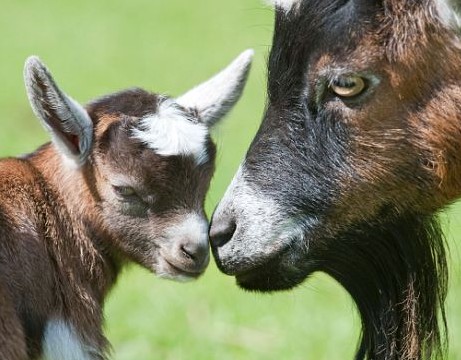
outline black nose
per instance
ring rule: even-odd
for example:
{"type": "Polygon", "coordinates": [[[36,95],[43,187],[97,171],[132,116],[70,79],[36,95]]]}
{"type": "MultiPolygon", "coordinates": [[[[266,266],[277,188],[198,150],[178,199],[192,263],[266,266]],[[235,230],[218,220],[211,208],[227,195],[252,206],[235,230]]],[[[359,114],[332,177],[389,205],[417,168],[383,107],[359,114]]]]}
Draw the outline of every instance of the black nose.
{"type": "Polygon", "coordinates": [[[204,244],[190,243],[186,243],[182,245],[181,244],[181,249],[184,255],[185,256],[196,262],[202,262],[208,255],[209,250],[208,246],[202,245],[204,244]]]}
{"type": "Polygon", "coordinates": [[[193,242],[184,242],[180,247],[181,258],[183,263],[188,266],[192,270],[202,271],[207,265],[209,260],[209,248],[208,244],[204,244],[193,242]]]}
{"type": "Polygon", "coordinates": [[[209,233],[211,246],[215,248],[220,247],[226,244],[233,236],[235,232],[236,228],[236,224],[235,220],[231,217],[225,218],[216,218],[218,219],[213,218],[210,228],[210,232],[209,233]]]}

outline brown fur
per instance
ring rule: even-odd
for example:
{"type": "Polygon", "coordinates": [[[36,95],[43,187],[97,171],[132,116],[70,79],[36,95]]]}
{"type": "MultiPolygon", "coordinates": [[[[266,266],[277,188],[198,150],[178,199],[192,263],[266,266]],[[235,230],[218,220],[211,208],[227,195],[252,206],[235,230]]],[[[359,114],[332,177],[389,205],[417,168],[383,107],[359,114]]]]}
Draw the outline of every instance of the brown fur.
{"type": "Polygon", "coordinates": [[[34,153],[18,159],[0,159],[0,330],[0,359],[17,360],[36,360],[43,356],[55,360],[63,358],[94,360],[107,358],[108,344],[102,332],[104,299],[115,282],[121,267],[128,261],[133,261],[163,278],[186,281],[198,278],[205,270],[209,262],[208,222],[204,210],[205,197],[214,171],[215,149],[208,130],[223,118],[239,100],[249,73],[253,51],[244,52],[227,67],[212,78],[175,99],[134,88],[103,97],[90,103],[86,109],[66,95],[57,85],[50,72],[37,56],[26,59],[24,76],[27,94],[34,113],[52,137],[52,143],[44,145],[34,153]]]}
{"type": "MultiPolygon", "coordinates": [[[[157,205],[161,214],[154,225],[158,228],[171,226],[171,206],[178,215],[186,208],[192,208],[202,213],[203,202],[213,170],[212,164],[204,164],[199,170],[192,159],[162,158],[142,145],[126,138],[126,130],[135,125],[135,118],[114,109],[114,105],[108,107],[106,99],[100,103],[88,106],[95,125],[96,140],[92,154],[82,169],[74,170],[63,166],[61,156],[52,144],[47,144],[24,159],[2,159],[0,163],[0,273],[0,358],[10,360],[37,359],[42,352],[41,345],[45,324],[51,319],[64,319],[78,330],[78,335],[86,345],[99,350],[94,358],[105,358],[108,343],[102,332],[103,315],[102,308],[107,293],[114,284],[120,268],[128,258],[148,266],[148,259],[132,250],[143,245],[125,241],[111,229],[113,224],[103,214],[106,201],[101,193],[107,191],[109,173],[129,174],[150,191],[154,188],[163,195],[157,205]],[[114,126],[111,136],[106,133],[114,126]],[[135,162],[132,157],[140,157],[135,162]]],[[[126,224],[126,219],[114,218],[114,223],[125,221],[124,227],[134,227],[135,232],[150,231],[151,222],[140,229],[138,219],[126,224]]],[[[210,159],[214,158],[214,146],[209,142],[210,159]]]]}
{"type": "MultiPolygon", "coordinates": [[[[351,48],[342,43],[317,60],[313,74],[326,68],[343,68],[358,72],[365,71],[382,75],[378,93],[373,93],[368,101],[359,106],[330,103],[328,110],[350,126],[352,135],[351,148],[347,160],[350,171],[341,174],[341,198],[334,210],[328,215],[330,226],[321,229],[322,234],[329,233],[333,236],[373,217],[384,219],[383,204],[392,204],[394,217],[409,213],[432,214],[461,196],[461,51],[460,42],[453,29],[433,17],[438,13],[432,1],[414,1],[388,0],[383,3],[384,10],[366,33],[350,34],[351,48]]],[[[353,284],[334,268],[336,261],[328,257],[325,268],[348,289],[357,301],[364,322],[364,336],[357,358],[408,359],[437,358],[443,354],[445,322],[443,306],[446,293],[446,269],[444,244],[437,226],[431,225],[427,235],[414,224],[415,236],[433,240],[412,249],[406,262],[411,274],[400,284],[400,293],[389,303],[394,306],[379,314],[382,328],[373,329],[369,308],[373,301],[371,292],[363,294],[358,286],[353,284]],[[417,256],[427,259],[419,274],[409,258],[417,256]],[[393,316],[400,318],[394,328],[384,323],[393,316]],[[377,341],[367,337],[374,333],[381,334],[383,338],[377,341]],[[442,326],[440,330],[437,323],[440,316],[442,326]],[[369,303],[362,299],[369,296],[369,303]]],[[[351,253],[358,265],[372,255],[358,245],[351,253]],[[367,254],[362,260],[360,251],[367,254]]],[[[347,245],[338,244],[334,251],[347,252],[347,245]]],[[[379,240],[370,247],[379,249],[381,239],[370,231],[379,240]]],[[[373,281],[382,281],[378,272],[373,281]]],[[[359,272],[372,271],[364,266],[359,272]]],[[[403,232],[399,241],[407,241],[403,232]]],[[[382,249],[381,256],[385,257],[386,251],[382,249]]],[[[396,245],[389,241],[388,248],[396,245]]],[[[344,267],[344,274],[351,270],[344,267]]],[[[398,272],[396,264],[392,271],[398,272]]]]}

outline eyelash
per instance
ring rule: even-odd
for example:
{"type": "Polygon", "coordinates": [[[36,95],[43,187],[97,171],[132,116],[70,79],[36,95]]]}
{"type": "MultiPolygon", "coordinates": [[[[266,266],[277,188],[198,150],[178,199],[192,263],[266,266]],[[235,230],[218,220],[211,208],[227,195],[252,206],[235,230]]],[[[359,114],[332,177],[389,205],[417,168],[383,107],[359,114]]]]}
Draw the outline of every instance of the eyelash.
{"type": "Polygon", "coordinates": [[[353,75],[349,76],[340,76],[336,77],[330,82],[329,86],[329,90],[335,95],[345,100],[353,100],[362,95],[366,92],[368,87],[366,79],[360,76],[353,75]]]}
{"type": "Polygon", "coordinates": [[[125,198],[134,197],[134,196],[139,197],[136,192],[132,187],[126,186],[113,186],[113,188],[116,194],[120,196],[125,198]]]}
{"type": "Polygon", "coordinates": [[[156,203],[155,202],[156,199],[154,195],[150,195],[146,197],[146,199],[142,198],[136,191],[134,188],[127,186],[113,186],[113,188],[116,194],[124,200],[128,202],[139,202],[148,206],[152,206],[156,203]]]}

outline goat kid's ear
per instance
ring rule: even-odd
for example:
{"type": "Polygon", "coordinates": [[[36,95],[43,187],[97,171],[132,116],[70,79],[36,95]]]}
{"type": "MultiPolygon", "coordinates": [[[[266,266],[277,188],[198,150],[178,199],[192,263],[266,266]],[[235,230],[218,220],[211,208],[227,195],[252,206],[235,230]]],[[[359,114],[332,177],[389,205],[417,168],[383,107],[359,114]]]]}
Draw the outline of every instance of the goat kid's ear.
{"type": "Polygon", "coordinates": [[[461,1],[457,0],[435,0],[436,14],[439,19],[445,24],[450,26],[458,32],[461,24],[461,1]]]}
{"type": "Polygon", "coordinates": [[[85,109],[59,89],[47,68],[38,57],[32,56],[26,60],[24,72],[24,76],[27,93],[30,103],[35,114],[41,121],[47,131],[51,134],[53,142],[60,152],[66,157],[71,159],[78,165],[83,164],[86,160],[90,151],[93,139],[93,123],[85,109]]]}
{"type": "Polygon", "coordinates": [[[246,83],[254,54],[254,50],[247,50],[241,54],[226,68],[207,81],[197,86],[183,95],[176,99],[177,103],[186,108],[195,109],[204,123],[209,126],[213,126],[229,112],[239,99],[242,93],[246,83]]]}

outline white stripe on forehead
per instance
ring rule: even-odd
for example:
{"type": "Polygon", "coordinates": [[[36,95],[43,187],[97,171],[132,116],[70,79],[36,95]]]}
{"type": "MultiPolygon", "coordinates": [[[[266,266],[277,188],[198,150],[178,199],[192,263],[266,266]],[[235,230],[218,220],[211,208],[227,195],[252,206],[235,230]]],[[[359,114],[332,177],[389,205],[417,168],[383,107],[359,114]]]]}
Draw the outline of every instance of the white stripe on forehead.
{"type": "Polygon", "coordinates": [[[157,113],[144,117],[141,121],[140,127],[132,130],[134,137],[145,143],[148,147],[154,150],[157,154],[165,156],[182,155],[191,155],[195,157],[197,164],[202,164],[208,160],[208,155],[206,151],[206,143],[209,132],[207,125],[200,123],[195,123],[188,119],[187,115],[177,106],[173,100],[166,100],[161,103],[157,113]]]}
{"type": "Polygon", "coordinates": [[[297,5],[303,1],[301,0],[266,0],[267,3],[271,5],[284,10],[287,12],[291,10],[295,5],[297,5]]]}

